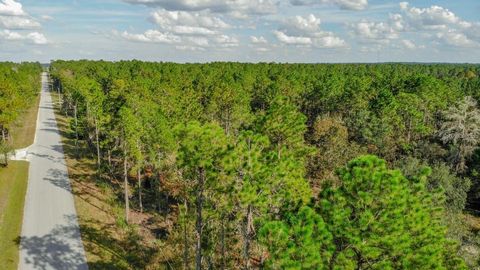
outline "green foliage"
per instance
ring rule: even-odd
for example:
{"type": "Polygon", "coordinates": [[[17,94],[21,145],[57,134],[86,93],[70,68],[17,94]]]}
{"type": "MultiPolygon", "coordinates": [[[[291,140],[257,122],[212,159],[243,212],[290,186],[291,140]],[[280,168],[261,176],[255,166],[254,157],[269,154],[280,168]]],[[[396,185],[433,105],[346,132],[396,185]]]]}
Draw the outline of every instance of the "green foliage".
{"type": "MultiPolygon", "coordinates": [[[[42,69],[39,63],[24,63],[20,64],[8,63],[0,63],[0,153],[6,158],[8,153],[12,150],[11,141],[9,130],[15,125],[17,125],[18,116],[28,108],[36,95],[38,95],[40,88],[40,74],[42,69]]],[[[5,164],[8,164],[7,160],[5,160],[5,164]]]]}
{"type": "Polygon", "coordinates": [[[457,264],[456,249],[445,240],[445,223],[450,237],[458,240],[453,224],[461,223],[469,186],[467,178],[475,180],[476,158],[469,159],[476,144],[459,140],[439,140],[438,128],[452,123],[445,114],[442,126],[441,113],[468,95],[478,99],[478,65],[344,64],[340,65],[211,63],[204,64],[151,63],[135,61],[54,61],[51,67],[54,88],[62,93],[63,113],[75,117],[71,127],[83,145],[100,159],[99,173],[115,184],[127,160],[126,187],[133,182],[132,172],[140,180],[138,190],[145,182],[145,212],[166,219],[165,238],[157,241],[178,256],[167,264],[189,268],[194,265],[192,253],[196,243],[202,253],[202,260],[195,263],[205,268],[220,269],[262,267],[262,261],[270,268],[310,269],[314,268],[347,269],[371,267],[375,269],[407,269],[456,268],[446,263],[457,264]],[[456,153],[463,153],[465,170],[449,171],[449,149],[456,153]],[[356,156],[365,153],[375,154],[386,161],[369,156],[354,160],[337,175],[334,171],[356,156]],[[387,162],[400,166],[406,175],[387,169],[387,162]],[[432,164],[432,174],[428,178],[422,168],[425,163],[432,164]],[[412,157],[421,161],[407,165],[398,162],[412,157]],[[330,188],[323,188],[322,183],[333,183],[330,188]],[[445,216],[456,222],[447,224],[445,216]]]}
{"type": "Polygon", "coordinates": [[[295,157],[302,158],[307,153],[304,139],[304,135],[306,131],[306,117],[300,112],[298,110],[295,105],[283,96],[277,96],[272,102],[269,108],[264,115],[259,117],[259,123],[257,124],[259,132],[265,134],[276,148],[279,154],[283,151],[283,148],[292,153],[295,157]]]}
{"type": "Polygon", "coordinates": [[[226,212],[224,208],[230,206],[224,201],[215,201],[220,199],[226,183],[222,183],[226,178],[222,177],[223,165],[223,160],[226,154],[228,147],[228,140],[223,130],[218,124],[212,123],[202,125],[198,122],[194,121],[177,127],[176,133],[179,140],[178,159],[178,166],[183,170],[183,176],[186,181],[186,192],[185,201],[194,202],[194,210],[196,229],[196,267],[202,267],[202,258],[201,254],[206,250],[208,256],[214,256],[215,238],[215,228],[213,225],[215,219],[223,218],[226,212]]]}
{"type": "Polygon", "coordinates": [[[284,221],[271,221],[266,223],[259,232],[261,243],[265,245],[269,251],[270,257],[267,263],[268,269],[329,269],[328,262],[333,253],[333,238],[321,216],[308,206],[304,206],[296,212],[289,214],[284,221]]]}
{"type": "MultiPolygon", "coordinates": [[[[467,200],[467,194],[470,189],[471,181],[467,178],[456,176],[450,167],[443,163],[431,165],[432,172],[427,179],[427,189],[432,196],[433,202],[435,206],[444,208],[444,212],[442,216],[442,221],[447,227],[448,231],[447,236],[451,239],[462,245],[465,238],[468,236],[469,232],[462,213],[465,207],[467,200]]],[[[407,158],[398,162],[397,165],[405,176],[410,180],[420,173],[420,168],[425,167],[427,164],[418,159],[414,158],[407,158]]]]}
{"type": "Polygon", "coordinates": [[[250,131],[243,131],[239,136],[234,149],[227,158],[227,168],[234,174],[239,174],[240,180],[238,189],[239,193],[238,202],[241,207],[246,207],[249,205],[255,205],[261,208],[265,212],[271,192],[272,186],[268,184],[270,179],[268,169],[266,165],[266,152],[270,145],[270,143],[267,137],[250,131]]]}
{"type": "Polygon", "coordinates": [[[195,121],[177,128],[177,137],[179,140],[178,162],[180,167],[191,168],[202,168],[212,173],[218,168],[217,163],[224,154],[227,149],[227,139],[222,128],[216,124],[207,124],[203,125],[195,121]]]}
{"type": "MultiPolygon", "coordinates": [[[[427,189],[433,194],[437,193],[439,195],[435,197],[435,205],[442,206],[448,211],[460,213],[464,209],[467,198],[467,192],[469,191],[471,183],[469,179],[460,177],[454,174],[449,166],[444,163],[439,163],[431,166],[432,172],[427,179],[427,189]]],[[[396,163],[404,175],[408,178],[413,178],[420,173],[420,169],[427,166],[426,163],[418,159],[409,157],[396,163]]]]}
{"type": "Polygon", "coordinates": [[[451,251],[450,244],[445,237],[445,227],[441,225],[440,216],[440,209],[436,207],[426,189],[426,180],[430,172],[429,168],[422,169],[419,175],[409,180],[402,175],[400,171],[387,169],[385,161],[373,156],[362,156],[348,163],[347,167],[338,171],[343,184],[337,188],[327,188],[321,195],[322,199],[318,209],[328,225],[328,230],[332,233],[336,246],[334,255],[332,259],[336,269],[353,269],[357,268],[386,269],[457,269],[462,269],[462,265],[457,258],[454,263],[446,259],[451,251]]]}
{"type": "Polygon", "coordinates": [[[338,178],[335,173],[336,168],[343,166],[346,162],[360,154],[366,152],[357,143],[349,141],[349,131],[340,117],[321,116],[317,118],[313,124],[311,133],[309,135],[309,140],[316,148],[316,152],[309,162],[311,170],[311,184],[315,191],[319,191],[324,181],[331,181],[338,182],[338,178]]]}

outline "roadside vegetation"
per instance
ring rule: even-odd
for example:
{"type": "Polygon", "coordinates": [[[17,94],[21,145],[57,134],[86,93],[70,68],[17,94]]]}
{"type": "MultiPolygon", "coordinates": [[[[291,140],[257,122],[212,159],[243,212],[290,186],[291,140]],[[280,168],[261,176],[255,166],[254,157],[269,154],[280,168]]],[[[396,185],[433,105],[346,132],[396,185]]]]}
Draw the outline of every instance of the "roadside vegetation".
{"type": "Polygon", "coordinates": [[[478,230],[480,152],[479,65],[423,65],[389,64],[368,65],[252,64],[228,63],[193,64],[86,61],[55,61],[51,68],[55,92],[59,93],[59,123],[64,136],[69,170],[73,183],[82,234],[90,267],[96,269],[318,269],[464,269],[477,267],[480,252],[478,230]]]}
{"type": "Polygon", "coordinates": [[[43,67],[38,63],[23,63],[19,64],[13,63],[0,63],[0,151],[1,159],[4,165],[8,165],[8,154],[15,149],[29,146],[33,141],[36,122],[36,109],[38,106],[38,95],[41,83],[40,76],[43,67]]]}
{"type": "Polygon", "coordinates": [[[18,242],[18,237],[20,236],[22,224],[24,201],[28,180],[28,162],[20,161],[12,161],[7,168],[0,168],[0,251],[0,269],[11,270],[17,269],[19,255],[18,242]]]}
{"type": "Polygon", "coordinates": [[[0,268],[8,270],[17,268],[19,256],[18,239],[21,233],[25,195],[28,181],[28,162],[20,161],[8,161],[7,156],[12,150],[29,146],[33,143],[36,125],[39,98],[41,65],[37,63],[24,63],[20,64],[8,63],[0,63],[0,148],[1,152],[0,181],[0,268]]]}
{"type": "Polygon", "coordinates": [[[22,149],[27,147],[33,144],[35,136],[37,120],[38,108],[40,99],[40,95],[37,95],[33,100],[27,107],[26,111],[22,112],[21,114],[12,126],[10,133],[11,135],[11,149],[22,149]]]}
{"type": "MultiPolygon", "coordinates": [[[[106,179],[102,180],[102,175],[97,173],[96,158],[89,153],[84,141],[80,141],[76,148],[74,139],[71,135],[72,131],[69,124],[69,119],[62,114],[59,105],[56,109],[57,124],[62,136],[63,147],[74,197],[78,220],[81,229],[84,246],[89,264],[89,269],[130,269],[134,266],[138,268],[147,268],[148,258],[144,252],[151,256],[153,250],[159,251],[155,245],[155,238],[147,228],[128,226],[124,220],[124,213],[122,204],[118,201],[116,190],[108,184],[106,179]],[[142,237],[138,234],[148,232],[142,237]]],[[[132,220],[132,224],[140,224],[153,215],[136,213],[132,220]]],[[[53,100],[58,105],[59,95],[53,92],[53,100]]]]}

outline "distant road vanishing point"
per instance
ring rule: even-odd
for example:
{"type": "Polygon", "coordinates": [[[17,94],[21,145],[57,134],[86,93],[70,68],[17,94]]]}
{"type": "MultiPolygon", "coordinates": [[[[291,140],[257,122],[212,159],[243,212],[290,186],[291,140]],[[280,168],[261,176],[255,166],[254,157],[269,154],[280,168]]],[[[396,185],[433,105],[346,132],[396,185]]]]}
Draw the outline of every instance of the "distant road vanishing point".
{"type": "Polygon", "coordinates": [[[55,118],[53,104],[48,83],[48,73],[42,73],[42,86],[35,138],[34,144],[28,148],[27,158],[30,162],[28,186],[26,195],[22,231],[20,241],[20,257],[19,270],[42,269],[88,269],[84,250],[80,234],[74,202],[63,151],[60,134],[55,118]]]}

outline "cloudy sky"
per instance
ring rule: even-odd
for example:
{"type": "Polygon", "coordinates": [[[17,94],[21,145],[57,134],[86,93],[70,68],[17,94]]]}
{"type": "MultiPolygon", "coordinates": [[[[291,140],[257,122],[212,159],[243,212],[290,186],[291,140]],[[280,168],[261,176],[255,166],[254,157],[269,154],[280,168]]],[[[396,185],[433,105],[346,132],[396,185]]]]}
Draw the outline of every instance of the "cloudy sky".
{"type": "Polygon", "coordinates": [[[107,60],[136,59],[155,61],[195,62],[222,61],[256,62],[261,61],[292,62],[379,62],[389,61],[442,62],[471,62],[480,63],[480,0],[441,0],[437,1],[415,0],[406,1],[386,0],[101,0],[0,0],[0,61],[16,61],[33,60],[47,62],[52,59],[103,59],[107,60]]]}

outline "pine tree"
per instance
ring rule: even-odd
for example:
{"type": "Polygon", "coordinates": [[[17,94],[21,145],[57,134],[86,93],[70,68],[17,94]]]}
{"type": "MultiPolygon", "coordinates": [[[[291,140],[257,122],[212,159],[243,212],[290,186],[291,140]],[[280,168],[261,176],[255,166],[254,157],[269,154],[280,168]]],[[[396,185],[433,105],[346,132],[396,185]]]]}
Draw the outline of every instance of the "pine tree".
{"type": "Polygon", "coordinates": [[[227,151],[227,139],[222,128],[216,124],[207,124],[203,125],[198,122],[190,122],[177,128],[177,135],[180,141],[178,153],[178,161],[179,165],[184,171],[183,176],[185,180],[191,182],[189,192],[194,198],[188,201],[193,201],[195,206],[195,229],[196,233],[195,246],[196,253],[195,260],[195,269],[199,270],[202,269],[203,259],[203,253],[206,240],[203,233],[206,231],[205,216],[205,206],[214,204],[215,203],[207,200],[212,200],[211,192],[214,193],[219,179],[219,173],[222,169],[222,161],[227,151]]]}
{"type": "Polygon", "coordinates": [[[332,234],[328,230],[326,225],[321,216],[313,209],[307,206],[303,206],[296,212],[289,213],[284,221],[272,221],[265,223],[259,232],[260,242],[269,250],[269,257],[266,263],[267,269],[328,269],[328,259],[332,256],[333,250],[332,234]]]}
{"type": "Polygon", "coordinates": [[[335,245],[335,250],[330,261],[331,269],[465,269],[462,261],[452,255],[453,246],[446,239],[446,229],[441,223],[441,210],[435,206],[426,188],[426,177],[430,172],[430,168],[424,168],[421,174],[409,181],[397,170],[388,170],[385,161],[373,156],[363,156],[349,162],[347,166],[339,171],[339,176],[343,184],[337,188],[326,188],[321,195],[321,203],[318,207],[321,214],[327,224],[328,230],[332,233],[335,245]]]}
{"type": "Polygon", "coordinates": [[[445,120],[443,123],[439,132],[439,136],[444,143],[451,143],[456,147],[455,160],[457,172],[464,172],[466,168],[466,159],[471,156],[477,147],[480,141],[480,111],[477,107],[477,102],[471,96],[466,96],[463,100],[457,103],[456,106],[451,107],[446,111],[444,113],[445,120]]]}

